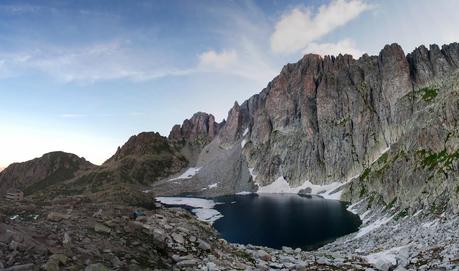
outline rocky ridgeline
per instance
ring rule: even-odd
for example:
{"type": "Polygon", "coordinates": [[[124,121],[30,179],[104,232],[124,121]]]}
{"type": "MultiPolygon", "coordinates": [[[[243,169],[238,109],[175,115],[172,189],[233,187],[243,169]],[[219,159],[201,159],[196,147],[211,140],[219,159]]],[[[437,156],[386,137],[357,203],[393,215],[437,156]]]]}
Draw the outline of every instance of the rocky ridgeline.
{"type": "Polygon", "coordinates": [[[0,196],[3,197],[7,190],[11,188],[15,188],[24,190],[29,194],[57,183],[63,180],[70,179],[77,176],[83,172],[96,168],[97,167],[86,160],[73,154],[61,152],[51,152],[40,157],[23,163],[16,163],[12,164],[4,170],[0,172],[0,196]]]}
{"type": "MultiPolygon", "coordinates": [[[[294,186],[300,185],[306,180],[316,183],[343,181],[363,171],[380,152],[397,141],[402,133],[408,128],[403,124],[413,118],[410,103],[400,103],[400,99],[413,92],[440,79],[450,76],[459,66],[459,44],[453,43],[440,49],[434,44],[428,51],[423,45],[406,57],[400,46],[394,44],[386,46],[378,56],[363,55],[358,61],[347,55],[335,57],[327,56],[323,58],[317,55],[307,55],[297,63],[285,65],[280,74],[259,94],[255,95],[240,105],[236,103],[230,111],[226,122],[212,144],[227,149],[208,147],[202,153],[199,160],[204,167],[206,162],[225,156],[244,140],[241,156],[256,173],[256,181],[263,185],[269,184],[281,176],[294,186]]],[[[234,172],[233,176],[243,182],[240,178],[242,172],[234,172]]]]}

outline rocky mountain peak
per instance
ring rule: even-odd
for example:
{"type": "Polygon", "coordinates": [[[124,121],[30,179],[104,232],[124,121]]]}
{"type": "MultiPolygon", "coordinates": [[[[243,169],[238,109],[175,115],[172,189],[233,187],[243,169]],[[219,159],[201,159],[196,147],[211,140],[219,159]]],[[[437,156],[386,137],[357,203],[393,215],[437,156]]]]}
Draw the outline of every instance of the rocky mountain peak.
{"type": "Polygon", "coordinates": [[[459,43],[450,43],[452,44],[443,45],[441,48],[437,45],[430,45],[428,50],[424,45],[419,46],[411,53],[407,55],[408,62],[410,63],[411,74],[414,80],[418,84],[424,84],[430,82],[434,76],[444,76],[453,69],[459,67],[459,43]]]}
{"type": "Polygon", "coordinates": [[[115,161],[120,160],[126,157],[131,156],[139,157],[150,154],[157,154],[163,152],[170,152],[171,148],[168,141],[166,137],[161,136],[158,132],[144,132],[137,135],[132,136],[122,147],[118,147],[117,151],[105,164],[115,161]]]}
{"type": "Polygon", "coordinates": [[[181,126],[179,125],[175,125],[170,133],[168,138],[173,141],[180,141],[193,142],[197,141],[202,140],[206,142],[210,142],[217,134],[219,130],[220,126],[215,120],[215,118],[213,115],[202,112],[196,112],[190,119],[186,119],[181,126]]]}

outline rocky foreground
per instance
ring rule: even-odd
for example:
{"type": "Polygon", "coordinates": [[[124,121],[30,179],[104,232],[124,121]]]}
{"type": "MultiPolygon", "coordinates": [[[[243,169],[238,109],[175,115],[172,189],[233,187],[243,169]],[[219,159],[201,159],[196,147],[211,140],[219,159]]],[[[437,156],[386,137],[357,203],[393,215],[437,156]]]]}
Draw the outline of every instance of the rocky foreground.
{"type": "Polygon", "coordinates": [[[186,210],[178,208],[165,208],[158,204],[153,210],[143,210],[145,216],[140,216],[135,219],[130,217],[135,208],[109,203],[94,203],[83,197],[68,198],[39,204],[27,203],[1,203],[0,232],[0,270],[88,270],[289,270],[459,270],[459,218],[442,216],[438,217],[426,217],[421,213],[413,217],[396,219],[392,218],[384,223],[379,222],[381,213],[367,220],[360,231],[335,241],[316,251],[306,251],[285,247],[281,250],[260,247],[231,244],[220,238],[214,229],[208,224],[198,220],[186,210]]]}

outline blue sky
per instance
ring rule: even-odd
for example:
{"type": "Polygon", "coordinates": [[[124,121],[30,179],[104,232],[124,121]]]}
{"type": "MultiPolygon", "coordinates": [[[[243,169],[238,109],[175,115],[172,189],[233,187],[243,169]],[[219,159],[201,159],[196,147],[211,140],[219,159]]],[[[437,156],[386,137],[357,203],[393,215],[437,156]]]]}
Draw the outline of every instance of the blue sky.
{"type": "Polygon", "coordinates": [[[301,1],[270,0],[256,1],[90,1],[12,1],[2,0],[0,7],[0,167],[19,161],[24,161],[54,150],[61,150],[75,153],[99,164],[107,158],[132,135],[144,131],[157,131],[166,136],[172,126],[199,111],[211,112],[221,121],[236,99],[240,102],[263,89],[286,63],[296,61],[306,53],[332,54],[349,53],[358,58],[363,52],[377,54],[386,43],[399,42],[407,53],[420,44],[459,42],[459,17],[456,13],[459,7],[459,1],[449,0],[430,1],[426,0],[384,1],[367,0],[301,1]]]}

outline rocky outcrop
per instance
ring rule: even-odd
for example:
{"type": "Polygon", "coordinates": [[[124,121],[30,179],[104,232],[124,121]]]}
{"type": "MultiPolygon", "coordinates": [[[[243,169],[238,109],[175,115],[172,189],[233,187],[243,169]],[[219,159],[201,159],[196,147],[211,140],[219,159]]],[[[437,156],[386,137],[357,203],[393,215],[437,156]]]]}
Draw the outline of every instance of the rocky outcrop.
{"type": "Polygon", "coordinates": [[[179,125],[175,125],[170,132],[168,139],[174,144],[180,147],[181,152],[187,159],[190,163],[190,165],[195,165],[199,155],[205,145],[209,144],[216,136],[219,132],[222,126],[224,126],[225,122],[217,123],[213,115],[201,112],[197,112],[190,119],[186,119],[181,126],[179,125]]]}
{"type": "Polygon", "coordinates": [[[26,194],[34,192],[74,177],[80,174],[81,172],[95,168],[95,166],[83,158],[81,158],[73,154],[61,152],[51,152],[40,157],[23,163],[16,163],[12,164],[0,173],[0,195],[6,193],[7,189],[14,188],[24,190],[26,194]]]}
{"type": "Polygon", "coordinates": [[[123,177],[127,181],[136,183],[149,184],[162,177],[166,177],[179,171],[188,164],[186,158],[181,155],[176,147],[158,133],[149,132],[145,132],[130,138],[123,146],[119,148],[115,155],[104,163],[101,170],[119,171],[123,177]]]}
{"type": "Polygon", "coordinates": [[[218,134],[220,126],[215,120],[215,118],[213,115],[201,112],[197,112],[190,119],[186,119],[181,126],[179,125],[175,125],[169,135],[169,140],[180,142],[182,141],[191,142],[201,141],[207,143],[209,142],[218,134]]]}
{"type": "Polygon", "coordinates": [[[115,199],[124,200],[131,204],[142,204],[143,200],[152,201],[143,197],[143,195],[137,195],[142,188],[168,176],[175,174],[188,165],[188,161],[179,151],[179,149],[166,138],[157,133],[149,132],[144,132],[130,138],[123,146],[118,148],[117,152],[101,166],[94,170],[88,171],[79,177],[69,181],[65,186],[54,187],[54,191],[59,191],[60,194],[65,193],[75,193],[71,191],[77,191],[84,194],[92,194],[104,200],[115,199]]]}

